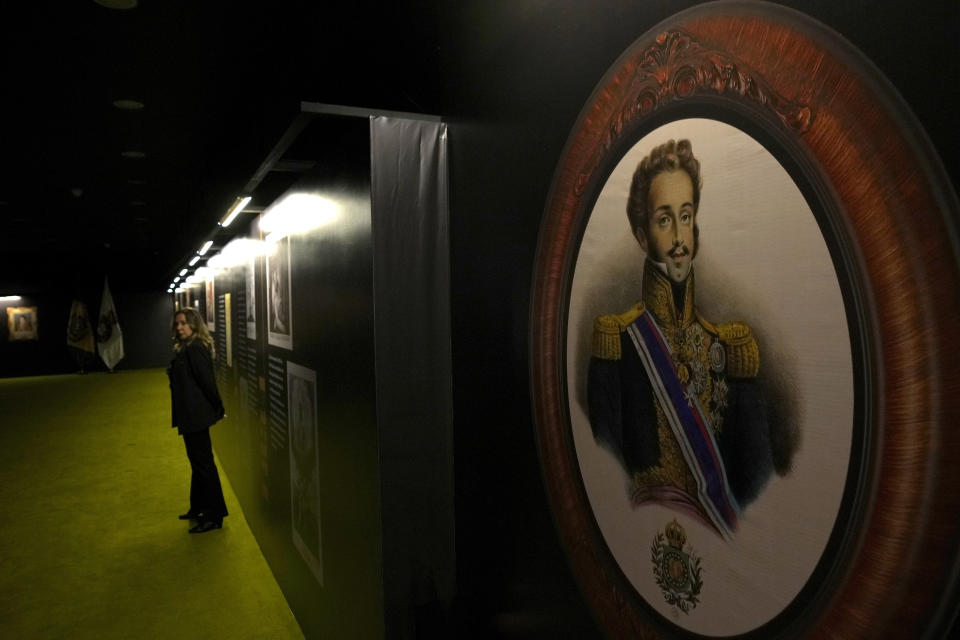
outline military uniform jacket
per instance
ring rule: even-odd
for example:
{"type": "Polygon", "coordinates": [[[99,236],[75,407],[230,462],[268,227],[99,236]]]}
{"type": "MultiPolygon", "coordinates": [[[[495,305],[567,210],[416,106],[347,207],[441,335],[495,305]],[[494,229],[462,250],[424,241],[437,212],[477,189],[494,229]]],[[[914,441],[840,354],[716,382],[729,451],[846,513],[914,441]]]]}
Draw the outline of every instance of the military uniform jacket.
{"type": "Polygon", "coordinates": [[[694,276],[692,270],[684,285],[683,308],[678,310],[670,280],[648,259],[644,269],[642,300],[623,314],[599,316],[594,323],[593,348],[588,377],[588,413],[595,438],[617,454],[634,481],[633,498],[635,504],[656,495],[659,488],[682,494],[697,503],[696,483],[666,419],[627,327],[643,313],[651,313],[670,349],[677,376],[688,397],[696,397],[717,443],[731,492],[741,508],[756,497],[773,470],[769,431],[761,388],[756,378],[760,365],[759,348],[748,326],[742,323],[714,324],[701,317],[694,306],[694,276]]]}
{"type": "Polygon", "coordinates": [[[172,403],[172,426],[178,427],[179,434],[194,432],[210,427],[225,415],[224,407],[216,384],[212,357],[206,346],[198,339],[194,339],[182,346],[176,354],[167,370],[170,383],[172,403]]]}

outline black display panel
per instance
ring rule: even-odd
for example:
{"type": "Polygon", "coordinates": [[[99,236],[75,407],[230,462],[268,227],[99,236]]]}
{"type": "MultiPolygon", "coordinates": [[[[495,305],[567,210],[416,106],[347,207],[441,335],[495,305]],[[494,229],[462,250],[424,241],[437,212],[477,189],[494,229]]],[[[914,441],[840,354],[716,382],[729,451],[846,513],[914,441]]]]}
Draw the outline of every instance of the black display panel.
{"type": "MultiPolygon", "coordinates": [[[[218,354],[218,380],[229,417],[214,430],[213,442],[243,507],[245,515],[293,611],[308,637],[414,637],[418,607],[433,606],[441,597],[452,598],[454,576],[451,395],[445,164],[396,163],[399,147],[414,139],[419,152],[420,132],[389,139],[371,153],[371,120],[357,117],[320,120],[319,136],[313,129],[291,152],[321,159],[273,201],[243,235],[263,252],[216,272],[209,295],[218,354]],[[380,161],[391,168],[388,181],[413,185],[373,197],[370,177],[380,161]],[[418,197],[421,176],[435,182],[443,175],[443,190],[434,189],[434,205],[426,206],[418,197]],[[395,164],[414,174],[396,175],[395,164]]],[[[425,134],[441,145],[437,123],[425,134]]]]}

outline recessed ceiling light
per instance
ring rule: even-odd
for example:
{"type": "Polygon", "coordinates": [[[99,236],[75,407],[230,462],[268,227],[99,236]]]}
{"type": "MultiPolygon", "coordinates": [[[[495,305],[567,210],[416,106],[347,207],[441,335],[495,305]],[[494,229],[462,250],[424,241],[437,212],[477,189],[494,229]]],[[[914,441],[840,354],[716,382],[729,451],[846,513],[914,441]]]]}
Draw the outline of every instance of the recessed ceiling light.
{"type": "Polygon", "coordinates": [[[94,0],[95,3],[106,8],[124,10],[136,8],[138,4],[138,0],[94,0]]]}
{"type": "Polygon", "coordinates": [[[133,99],[119,99],[113,101],[113,105],[117,108],[123,110],[140,110],[144,108],[144,103],[133,99]]]}
{"type": "Polygon", "coordinates": [[[122,151],[120,155],[125,158],[143,158],[147,155],[142,151],[130,150],[127,151],[122,151]]]}

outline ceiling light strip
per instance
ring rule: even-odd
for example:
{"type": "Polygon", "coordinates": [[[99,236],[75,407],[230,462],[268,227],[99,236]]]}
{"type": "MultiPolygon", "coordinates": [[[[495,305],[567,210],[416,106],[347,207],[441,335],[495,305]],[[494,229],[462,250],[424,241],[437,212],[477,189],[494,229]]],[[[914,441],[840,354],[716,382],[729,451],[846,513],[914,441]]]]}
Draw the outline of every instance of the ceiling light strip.
{"type": "Polygon", "coordinates": [[[238,197],[225,216],[221,221],[220,224],[224,228],[229,226],[240,212],[241,212],[252,199],[249,195],[244,197],[238,197]]]}

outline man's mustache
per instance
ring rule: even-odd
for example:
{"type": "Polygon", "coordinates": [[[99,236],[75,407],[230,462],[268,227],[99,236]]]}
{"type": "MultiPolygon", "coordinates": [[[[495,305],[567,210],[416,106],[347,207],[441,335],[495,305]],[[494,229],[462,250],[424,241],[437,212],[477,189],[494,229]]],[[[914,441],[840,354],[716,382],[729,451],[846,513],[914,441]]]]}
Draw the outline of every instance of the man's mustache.
{"type": "Polygon", "coordinates": [[[673,246],[668,252],[667,255],[672,258],[676,258],[685,256],[689,255],[690,251],[688,247],[684,244],[682,244],[673,246]]]}

